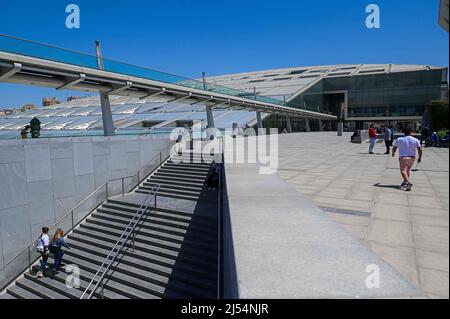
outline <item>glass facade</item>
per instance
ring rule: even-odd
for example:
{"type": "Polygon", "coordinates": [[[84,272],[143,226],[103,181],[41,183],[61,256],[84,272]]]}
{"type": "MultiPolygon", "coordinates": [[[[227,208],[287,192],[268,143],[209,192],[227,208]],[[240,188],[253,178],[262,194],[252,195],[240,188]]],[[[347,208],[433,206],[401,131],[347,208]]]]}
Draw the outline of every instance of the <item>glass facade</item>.
{"type": "Polygon", "coordinates": [[[401,117],[422,116],[425,109],[432,101],[441,99],[441,88],[443,76],[443,70],[425,70],[418,71],[372,74],[341,77],[326,77],[292,101],[292,105],[302,105],[307,109],[328,113],[336,114],[338,108],[328,103],[330,94],[336,91],[347,91],[348,120],[352,118],[401,117]]]}

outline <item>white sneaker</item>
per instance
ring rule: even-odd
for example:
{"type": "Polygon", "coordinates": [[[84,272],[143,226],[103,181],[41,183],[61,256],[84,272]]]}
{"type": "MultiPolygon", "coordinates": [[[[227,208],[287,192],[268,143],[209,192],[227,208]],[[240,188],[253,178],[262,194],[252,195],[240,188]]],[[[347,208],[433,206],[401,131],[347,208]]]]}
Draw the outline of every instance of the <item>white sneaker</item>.
{"type": "Polygon", "coordinates": [[[37,278],[43,278],[43,274],[40,270],[38,273],[37,271],[37,278]]]}

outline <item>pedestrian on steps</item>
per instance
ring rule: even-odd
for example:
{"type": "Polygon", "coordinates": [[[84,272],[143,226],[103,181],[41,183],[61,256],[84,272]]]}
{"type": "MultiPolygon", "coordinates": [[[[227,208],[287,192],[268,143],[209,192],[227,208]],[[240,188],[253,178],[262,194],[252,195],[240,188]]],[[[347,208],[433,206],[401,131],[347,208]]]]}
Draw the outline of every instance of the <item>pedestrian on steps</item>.
{"type": "Polygon", "coordinates": [[[50,241],[49,234],[48,236],[49,228],[47,227],[43,227],[42,232],[37,241],[37,245],[36,248],[38,253],[40,253],[41,257],[39,271],[37,272],[37,276],[38,278],[42,278],[44,273],[49,255],[49,251],[50,241]]]}
{"type": "Polygon", "coordinates": [[[64,255],[64,253],[62,247],[64,247],[68,249],[70,249],[69,245],[68,245],[64,239],[64,232],[60,227],[55,233],[52,239],[50,246],[50,253],[52,253],[54,257],[53,272],[52,276],[54,276],[61,266],[62,264],[62,259],[64,255]]]}

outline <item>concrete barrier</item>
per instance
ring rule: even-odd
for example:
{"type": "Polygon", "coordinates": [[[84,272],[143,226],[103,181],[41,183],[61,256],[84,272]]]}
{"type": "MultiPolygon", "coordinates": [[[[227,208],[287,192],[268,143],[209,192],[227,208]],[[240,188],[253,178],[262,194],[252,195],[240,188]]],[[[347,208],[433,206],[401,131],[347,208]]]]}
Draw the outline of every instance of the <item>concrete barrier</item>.
{"type": "MultiPolygon", "coordinates": [[[[67,213],[84,198],[108,180],[136,174],[139,169],[161,151],[168,150],[172,144],[166,136],[118,136],[114,137],[92,137],[14,140],[0,140],[0,268],[39,235],[43,226],[49,226],[67,213]]],[[[86,203],[75,215],[75,221],[81,218],[85,212],[94,208],[105,199],[105,193],[99,195],[86,203]]],[[[108,191],[110,195],[119,194],[122,188],[121,181],[110,185],[108,191]]],[[[130,186],[138,180],[125,180],[125,187],[130,186]]],[[[5,275],[0,272],[0,288],[5,275]]],[[[13,274],[16,269],[8,269],[13,274]]]]}

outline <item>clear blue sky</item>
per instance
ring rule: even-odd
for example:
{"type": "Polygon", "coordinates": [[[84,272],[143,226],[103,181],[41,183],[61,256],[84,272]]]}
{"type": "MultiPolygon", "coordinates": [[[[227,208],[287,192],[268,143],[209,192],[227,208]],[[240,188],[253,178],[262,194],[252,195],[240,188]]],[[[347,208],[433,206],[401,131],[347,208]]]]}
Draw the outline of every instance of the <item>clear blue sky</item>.
{"type": "MultiPolygon", "coordinates": [[[[129,0],[125,1],[97,0],[56,0],[10,1],[0,0],[0,33],[11,35],[94,54],[94,40],[100,40],[105,57],[190,77],[200,77],[202,71],[214,75],[284,67],[347,63],[396,63],[447,66],[449,57],[448,34],[438,26],[438,0],[279,0],[275,1],[251,0],[204,1],[200,0],[129,0]],[[81,11],[81,29],[71,31],[65,27],[65,6],[71,3],[79,4],[81,11]],[[365,7],[372,2],[381,7],[381,29],[366,29],[365,24],[365,7]]],[[[40,104],[43,96],[57,96],[63,99],[74,93],[0,83],[0,108],[20,106],[26,103],[40,104]]]]}

